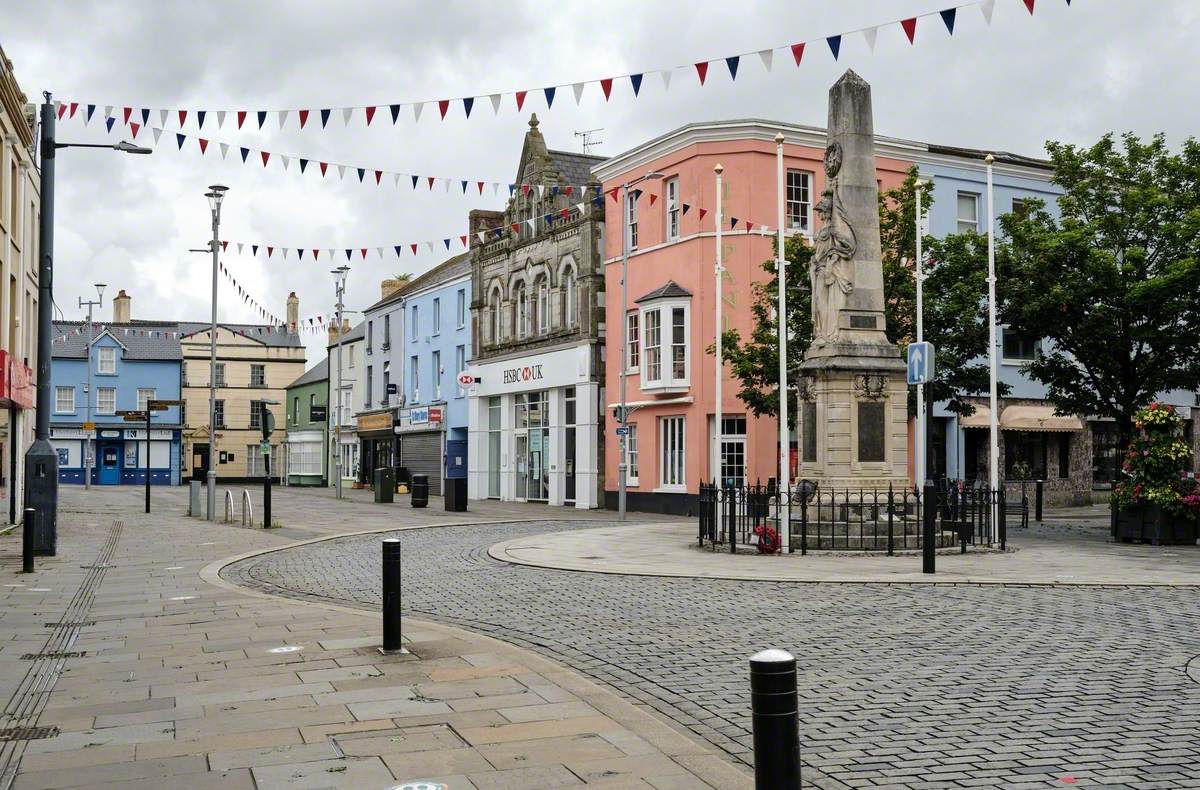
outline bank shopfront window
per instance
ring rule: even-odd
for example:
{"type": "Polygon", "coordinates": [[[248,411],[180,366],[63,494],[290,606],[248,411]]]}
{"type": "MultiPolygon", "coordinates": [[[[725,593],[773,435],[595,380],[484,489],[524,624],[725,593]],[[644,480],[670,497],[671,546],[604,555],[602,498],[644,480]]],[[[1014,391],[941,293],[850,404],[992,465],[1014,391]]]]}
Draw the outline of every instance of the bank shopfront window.
{"type": "Polygon", "coordinates": [[[488,399],[488,490],[487,494],[488,498],[499,499],[501,495],[501,418],[502,414],[501,397],[493,396],[488,399]]]}
{"type": "Polygon", "coordinates": [[[517,466],[516,485],[516,498],[520,500],[545,502],[549,496],[548,462],[549,442],[549,400],[547,390],[516,394],[514,399],[515,409],[515,458],[517,466]]]}

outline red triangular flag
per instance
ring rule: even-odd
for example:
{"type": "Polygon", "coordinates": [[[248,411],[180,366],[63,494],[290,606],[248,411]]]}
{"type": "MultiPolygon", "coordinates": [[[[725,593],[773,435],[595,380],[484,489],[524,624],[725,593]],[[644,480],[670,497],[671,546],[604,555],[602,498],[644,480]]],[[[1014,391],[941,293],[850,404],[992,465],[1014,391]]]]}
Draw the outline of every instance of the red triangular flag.
{"type": "Polygon", "coordinates": [[[181,128],[183,127],[186,119],[187,114],[187,110],[178,110],[179,125],[181,128]]]}
{"type": "Polygon", "coordinates": [[[527,196],[530,193],[531,185],[527,183],[524,184],[522,184],[522,189],[523,195],[527,196]]]}
{"type": "Polygon", "coordinates": [[[367,249],[365,248],[361,248],[360,250],[361,256],[361,258],[365,260],[365,259],[367,253],[367,249]]]}
{"type": "Polygon", "coordinates": [[[564,219],[569,219],[570,208],[564,208],[559,211],[561,217],[564,219]]]}
{"type": "Polygon", "coordinates": [[[449,104],[449,100],[439,100],[438,105],[440,113],[442,120],[444,118],[448,109],[449,104]]]}
{"type": "Polygon", "coordinates": [[[618,195],[619,187],[613,187],[608,193],[612,200],[615,202],[618,200],[618,195]]]}
{"type": "Polygon", "coordinates": [[[264,167],[266,167],[270,154],[269,152],[265,151],[261,151],[260,153],[264,167]]]}
{"type": "Polygon", "coordinates": [[[482,193],[484,186],[484,182],[482,181],[478,181],[477,184],[478,190],[480,195],[482,195],[482,193]]]}
{"type": "Polygon", "coordinates": [[[521,111],[527,92],[528,91],[517,91],[515,94],[515,98],[518,111],[521,111]]]}
{"type": "Polygon", "coordinates": [[[510,226],[513,232],[515,233],[519,233],[520,231],[520,224],[518,223],[512,223],[510,226]]]}
{"type": "Polygon", "coordinates": [[[1031,15],[1034,13],[1035,0],[1024,0],[1024,3],[1028,10],[1031,15]]]}
{"type": "Polygon", "coordinates": [[[79,106],[78,102],[70,102],[69,117],[73,118],[79,106]]]}
{"type": "Polygon", "coordinates": [[[460,235],[460,241],[463,246],[467,246],[467,236],[465,235],[460,235]]]}
{"type": "Polygon", "coordinates": [[[59,103],[57,109],[57,116],[60,121],[65,114],[68,108],[68,104],[63,103],[59,103]]]}
{"type": "Polygon", "coordinates": [[[229,242],[227,241],[221,241],[222,251],[226,251],[229,242]]]}
{"type": "Polygon", "coordinates": [[[318,249],[312,249],[314,260],[318,259],[320,250],[318,249]]]}
{"type": "Polygon", "coordinates": [[[268,252],[268,258],[272,258],[271,257],[273,253],[273,246],[267,246],[266,248],[268,252]]]}
{"type": "Polygon", "coordinates": [[[132,109],[131,107],[123,107],[123,123],[128,124],[132,109]]]}
{"type": "Polygon", "coordinates": [[[246,111],[237,111],[237,127],[239,130],[242,126],[246,117],[247,113],[246,111]]]}
{"type": "Polygon", "coordinates": [[[327,166],[328,166],[326,162],[319,162],[320,171],[323,177],[325,176],[327,170],[327,166]]]}
{"type": "Polygon", "coordinates": [[[705,81],[708,67],[708,62],[701,62],[694,64],[697,72],[700,84],[703,85],[705,81]]]}
{"type": "Polygon", "coordinates": [[[754,224],[752,221],[747,220],[745,223],[746,225],[746,229],[748,232],[753,230],[754,224]]]}
{"type": "Polygon", "coordinates": [[[804,52],[805,44],[803,42],[791,45],[791,51],[793,55],[795,63],[798,67],[800,65],[804,52]]]}
{"type": "Polygon", "coordinates": [[[370,106],[365,108],[366,124],[368,127],[373,119],[376,109],[376,107],[370,106]]]}
{"type": "Polygon", "coordinates": [[[913,17],[901,21],[900,23],[911,45],[914,41],[917,19],[913,17]]]}
{"type": "Polygon", "coordinates": [[[702,221],[707,213],[707,209],[701,208],[699,210],[699,219],[702,221]]]}
{"type": "Polygon", "coordinates": [[[427,179],[429,189],[432,190],[434,182],[435,182],[436,178],[431,176],[430,175],[427,179]]]}
{"type": "Polygon", "coordinates": [[[304,109],[298,112],[300,127],[303,129],[307,121],[310,110],[304,109]]]}
{"type": "Polygon", "coordinates": [[[653,193],[652,193],[649,198],[649,202],[651,206],[653,206],[657,199],[657,195],[653,193]]]}
{"type": "Polygon", "coordinates": [[[130,127],[132,131],[132,136],[136,139],[140,126],[137,122],[131,122],[130,127]]]}
{"type": "Polygon", "coordinates": [[[613,81],[612,77],[599,80],[606,100],[607,101],[609,99],[611,92],[613,81]]]}
{"type": "Polygon", "coordinates": [[[409,245],[411,250],[414,255],[417,253],[417,245],[416,243],[412,243],[409,245]]]}
{"type": "Polygon", "coordinates": [[[206,150],[208,142],[205,138],[197,138],[202,155],[206,153],[206,150]]]}
{"type": "Polygon", "coordinates": [[[381,170],[377,170],[376,169],[375,174],[377,185],[380,183],[382,175],[382,171],[381,170]]]}

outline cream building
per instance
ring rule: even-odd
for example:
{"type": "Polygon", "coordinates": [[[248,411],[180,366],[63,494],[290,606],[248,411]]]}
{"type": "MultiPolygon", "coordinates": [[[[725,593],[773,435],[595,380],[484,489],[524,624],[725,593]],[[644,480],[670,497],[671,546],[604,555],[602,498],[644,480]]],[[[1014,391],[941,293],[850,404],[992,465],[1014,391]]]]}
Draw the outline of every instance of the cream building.
{"type": "Polygon", "coordinates": [[[36,321],[38,298],[38,229],[40,218],[39,173],[32,154],[34,144],[33,111],[13,74],[12,64],[0,48],[0,522],[15,523],[23,498],[22,477],[23,457],[33,439],[35,416],[36,321]]]}
{"type": "Polygon", "coordinates": [[[230,482],[260,479],[265,471],[264,456],[260,451],[262,410],[261,400],[274,400],[280,405],[269,406],[277,427],[270,437],[272,477],[278,477],[284,454],[280,448],[286,440],[286,387],[305,372],[305,349],[296,331],[299,300],[291,293],[287,305],[288,327],[264,325],[219,323],[217,330],[217,433],[214,441],[209,425],[210,323],[179,322],[183,364],[183,398],[185,402],[185,427],[183,432],[182,479],[204,480],[210,463],[215,464],[218,480],[230,482]]]}

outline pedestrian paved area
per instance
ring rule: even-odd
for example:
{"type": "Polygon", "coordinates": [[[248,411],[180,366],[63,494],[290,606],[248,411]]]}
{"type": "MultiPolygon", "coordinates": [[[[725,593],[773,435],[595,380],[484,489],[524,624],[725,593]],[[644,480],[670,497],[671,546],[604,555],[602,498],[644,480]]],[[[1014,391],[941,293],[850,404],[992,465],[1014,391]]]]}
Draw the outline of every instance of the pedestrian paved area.
{"type": "Polygon", "coordinates": [[[1008,584],[1185,585],[1200,587],[1200,546],[1163,547],[1113,543],[1109,537],[1107,520],[1103,525],[1067,524],[1058,513],[1047,524],[1010,529],[1007,552],[942,550],[936,558],[936,574],[923,574],[920,554],[890,557],[864,552],[834,554],[818,552],[763,556],[750,553],[730,554],[726,546],[698,548],[696,525],[670,522],[618,525],[525,536],[497,543],[488,549],[494,558],[512,563],[570,570],[606,573],[803,582],[849,582],[902,584],[1008,584]]]}
{"type": "MultiPolygon", "coordinates": [[[[582,573],[499,562],[488,549],[504,541],[615,526],[566,520],[570,512],[548,509],[564,521],[502,523],[397,532],[404,544],[405,610],[422,618],[457,625],[525,646],[574,668],[677,721],[738,760],[752,761],[746,657],[767,646],[792,650],[800,661],[801,737],[806,787],[838,788],[1045,787],[1200,788],[1200,658],[1200,589],[1185,587],[828,584],[582,573]]],[[[314,542],[237,562],[222,571],[227,580],[275,594],[373,608],[379,603],[379,533],[314,542]]],[[[1065,554],[1077,540],[1077,565],[1093,563],[1098,542],[1086,525],[1060,529],[1065,554]]],[[[794,558],[746,558],[777,565],[794,558]]],[[[891,561],[912,564],[919,558],[898,556],[891,561]]]]}
{"type": "Polygon", "coordinates": [[[0,787],[32,788],[385,788],[420,778],[466,789],[586,786],[629,788],[745,787],[748,773],[704,741],[582,675],[533,653],[449,625],[406,621],[406,655],[380,655],[380,614],[261,595],[220,581],[215,571],[228,557],[292,543],[287,534],[357,529],[374,526],[445,522],[444,514],[356,501],[338,504],[321,493],[282,492],[277,501],[285,523],[304,511],[317,517],[279,530],[254,530],[185,518],[183,491],[155,490],[156,515],[143,515],[140,490],[63,488],[58,557],[39,559],[36,574],[20,575],[20,534],[0,538],[0,616],[7,638],[0,645],[0,686],[7,700],[0,736],[0,787]]]}

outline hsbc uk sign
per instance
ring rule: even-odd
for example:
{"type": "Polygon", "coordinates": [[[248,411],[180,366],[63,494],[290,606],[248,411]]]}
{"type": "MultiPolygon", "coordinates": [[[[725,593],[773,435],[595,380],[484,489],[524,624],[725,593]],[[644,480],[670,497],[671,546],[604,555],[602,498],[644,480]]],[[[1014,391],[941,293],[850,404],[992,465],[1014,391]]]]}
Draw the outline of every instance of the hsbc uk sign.
{"type": "Polygon", "coordinates": [[[543,380],[543,364],[536,364],[505,369],[502,374],[502,379],[504,384],[513,384],[538,381],[543,380]]]}

